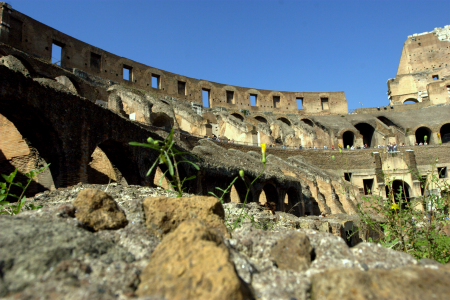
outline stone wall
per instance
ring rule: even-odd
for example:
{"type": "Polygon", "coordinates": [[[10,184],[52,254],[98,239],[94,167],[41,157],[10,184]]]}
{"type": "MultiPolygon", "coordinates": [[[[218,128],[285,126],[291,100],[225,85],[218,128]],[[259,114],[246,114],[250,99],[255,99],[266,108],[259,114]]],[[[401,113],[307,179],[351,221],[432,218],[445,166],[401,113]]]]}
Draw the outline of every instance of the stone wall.
{"type": "Polygon", "coordinates": [[[209,96],[208,102],[210,107],[220,106],[235,109],[244,109],[256,112],[276,111],[281,113],[312,114],[342,114],[348,112],[347,103],[344,92],[297,92],[275,91],[235,86],[187,77],[151,67],[134,61],[130,59],[118,56],[76,39],[35,20],[15,10],[8,4],[0,2],[2,24],[0,42],[6,43],[49,62],[52,56],[56,57],[60,53],[52,55],[53,45],[61,47],[61,61],[56,63],[62,67],[69,69],[78,69],[93,75],[131,87],[153,92],[164,95],[175,96],[180,99],[192,102],[202,103],[202,91],[209,91],[209,96]],[[256,106],[250,106],[250,95],[256,96],[256,106]],[[297,100],[303,102],[303,109],[297,109],[297,100]],[[157,85],[152,85],[152,80],[157,81],[157,85]]]}
{"type": "Polygon", "coordinates": [[[446,103],[450,102],[449,95],[446,88],[450,86],[450,81],[448,77],[450,74],[450,54],[448,50],[450,45],[450,25],[447,25],[443,28],[437,28],[430,32],[426,32],[409,36],[404,44],[396,77],[397,78],[388,80],[388,94],[392,105],[402,105],[405,101],[418,102],[429,102],[433,104],[446,103]],[[434,85],[435,82],[443,82],[443,84],[434,85]]]}

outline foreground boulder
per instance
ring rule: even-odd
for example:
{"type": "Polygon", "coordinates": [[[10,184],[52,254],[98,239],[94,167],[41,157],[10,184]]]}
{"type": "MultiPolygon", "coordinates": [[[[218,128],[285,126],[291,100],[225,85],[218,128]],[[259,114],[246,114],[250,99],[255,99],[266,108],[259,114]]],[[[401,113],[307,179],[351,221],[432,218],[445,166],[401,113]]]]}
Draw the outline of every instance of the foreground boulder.
{"type": "Polygon", "coordinates": [[[169,299],[251,299],[252,295],[249,289],[236,273],[234,265],[230,260],[230,254],[221,237],[216,231],[208,228],[200,220],[192,219],[180,224],[177,229],[165,236],[163,240],[157,247],[153,253],[149,263],[141,275],[141,282],[136,293],[140,297],[145,297],[169,299]]]}
{"type": "Polygon", "coordinates": [[[73,203],[76,209],[75,217],[88,227],[96,231],[107,229],[117,229],[125,227],[128,223],[126,216],[122,209],[118,205],[110,195],[98,189],[85,189],[80,191],[77,197],[73,203]]]}
{"type": "Polygon", "coordinates": [[[146,197],[143,203],[147,227],[157,236],[161,238],[164,235],[174,230],[184,221],[190,219],[197,219],[202,221],[209,226],[217,230],[225,237],[229,236],[227,229],[224,223],[225,214],[223,206],[217,198],[204,196],[197,196],[193,197],[170,198],[166,197],[146,197]]]}

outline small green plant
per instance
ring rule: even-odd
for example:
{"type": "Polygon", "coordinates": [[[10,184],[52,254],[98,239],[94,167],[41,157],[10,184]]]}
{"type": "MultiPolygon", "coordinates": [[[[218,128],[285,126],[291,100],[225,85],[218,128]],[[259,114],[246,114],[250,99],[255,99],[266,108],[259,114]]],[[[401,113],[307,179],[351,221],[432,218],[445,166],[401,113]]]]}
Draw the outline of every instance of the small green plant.
{"type": "Polygon", "coordinates": [[[0,182],[0,214],[4,214],[15,215],[19,213],[23,207],[28,210],[33,210],[38,209],[42,207],[42,205],[35,206],[34,204],[25,204],[26,198],[25,193],[27,189],[34,177],[42,172],[51,164],[47,164],[39,169],[30,171],[24,175],[28,178],[26,186],[19,182],[14,182],[18,169],[16,168],[9,176],[2,174],[2,176],[5,182],[0,182]],[[10,192],[13,186],[19,187],[23,192],[18,196],[10,192]],[[17,202],[11,204],[8,198],[10,197],[17,199],[17,202]]]}
{"type": "Polygon", "coordinates": [[[128,143],[133,146],[137,146],[146,147],[158,151],[159,155],[145,176],[149,176],[157,164],[165,164],[167,168],[160,180],[159,185],[162,185],[162,181],[168,172],[170,176],[170,185],[178,192],[177,197],[182,197],[183,193],[183,184],[187,181],[197,178],[195,175],[181,179],[178,167],[179,163],[187,163],[192,165],[197,170],[199,170],[198,165],[186,159],[183,155],[192,155],[187,152],[182,152],[173,147],[175,143],[173,139],[174,131],[172,127],[172,130],[164,141],[159,140],[155,140],[150,137],[147,139],[147,143],[132,142],[128,143]]]}
{"type": "Polygon", "coordinates": [[[249,216],[248,213],[245,213],[245,206],[247,203],[248,195],[251,190],[251,188],[255,181],[261,176],[265,169],[266,165],[266,143],[261,144],[262,158],[263,168],[256,178],[248,185],[245,180],[245,174],[243,170],[239,170],[239,175],[235,177],[228,187],[224,190],[220,188],[216,187],[216,189],[222,191],[222,195],[223,196],[219,197],[212,192],[209,193],[219,199],[223,204],[223,198],[225,194],[229,192],[234,183],[239,177],[243,180],[245,185],[247,189],[243,204],[243,205],[240,211],[239,216],[233,223],[234,224],[229,224],[226,219],[226,225],[229,230],[232,231],[241,226],[242,222],[247,218],[251,221],[252,225],[257,228],[261,228],[265,230],[272,229],[273,225],[266,222],[262,224],[254,219],[254,216],[249,216]]]}

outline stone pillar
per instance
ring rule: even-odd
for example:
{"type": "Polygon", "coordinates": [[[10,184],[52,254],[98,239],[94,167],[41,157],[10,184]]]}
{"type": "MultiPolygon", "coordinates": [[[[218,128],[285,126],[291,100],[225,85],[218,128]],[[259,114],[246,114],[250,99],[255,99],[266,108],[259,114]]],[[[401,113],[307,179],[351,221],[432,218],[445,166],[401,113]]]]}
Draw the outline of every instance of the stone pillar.
{"type": "MultiPolygon", "coordinates": [[[[380,195],[384,195],[384,197],[386,197],[385,188],[385,182],[382,169],[382,164],[381,157],[379,152],[373,152],[374,161],[375,165],[375,172],[378,190],[380,194],[380,195]]],[[[363,192],[362,192],[363,194],[365,193],[363,192]]]]}
{"type": "Polygon", "coordinates": [[[0,42],[4,43],[8,43],[10,28],[10,17],[12,6],[4,2],[0,2],[0,42]]]}

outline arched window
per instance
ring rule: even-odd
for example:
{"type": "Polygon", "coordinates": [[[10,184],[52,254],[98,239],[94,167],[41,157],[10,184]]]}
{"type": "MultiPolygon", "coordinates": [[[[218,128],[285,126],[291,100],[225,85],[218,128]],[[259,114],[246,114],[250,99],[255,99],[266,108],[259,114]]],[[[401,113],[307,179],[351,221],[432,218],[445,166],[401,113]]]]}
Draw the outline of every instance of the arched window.
{"type": "Polygon", "coordinates": [[[354,143],[354,133],[351,131],[345,131],[343,135],[343,143],[344,148],[347,148],[347,146],[352,147],[354,143]]]}
{"type": "Polygon", "coordinates": [[[354,128],[358,129],[358,130],[363,137],[363,144],[367,144],[368,147],[373,147],[373,136],[375,129],[370,125],[366,123],[360,123],[354,126],[356,127],[354,128]]]}
{"type": "Polygon", "coordinates": [[[425,126],[418,128],[415,133],[416,141],[419,145],[420,143],[424,144],[426,141],[429,145],[430,144],[431,130],[427,127],[423,127],[425,126]],[[426,135],[426,139],[425,137],[426,135]]]}
{"type": "Polygon", "coordinates": [[[289,126],[291,126],[291,122],[286,118],[282,117],[278,119],[280,121],[288,125],[289,126]]]}

